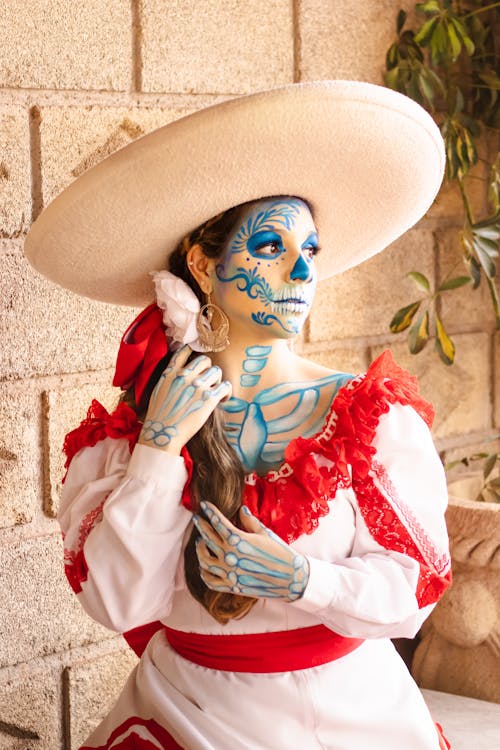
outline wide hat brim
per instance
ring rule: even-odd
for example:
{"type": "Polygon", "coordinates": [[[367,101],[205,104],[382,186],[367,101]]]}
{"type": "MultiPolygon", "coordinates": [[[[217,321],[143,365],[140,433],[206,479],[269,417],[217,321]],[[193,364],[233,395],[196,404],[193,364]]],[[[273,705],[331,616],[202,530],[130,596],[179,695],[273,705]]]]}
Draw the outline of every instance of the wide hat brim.
{"type": "Polygon", "coordinates": [[[183,236],[212,216],[239,203],[268,196],[293,195],[306,199],[312,207],[322,249],[317,258],[319,278],[326,278],[358,264],[382,250],[409,229],[425,214],[438,192],[444,172],[445,158],[442,136],[430,115],[410,98],[381,86],[355,81],[322,81],[291,85],[237,98],[202,110],[161,127],[117,151],[76,179],[45,208],[26,235],[25,252],[32,265],[49,279],[81,295],[111,303],[144,307],[154,298],[149,271],[165,268],[168,256],[183,236]]]}

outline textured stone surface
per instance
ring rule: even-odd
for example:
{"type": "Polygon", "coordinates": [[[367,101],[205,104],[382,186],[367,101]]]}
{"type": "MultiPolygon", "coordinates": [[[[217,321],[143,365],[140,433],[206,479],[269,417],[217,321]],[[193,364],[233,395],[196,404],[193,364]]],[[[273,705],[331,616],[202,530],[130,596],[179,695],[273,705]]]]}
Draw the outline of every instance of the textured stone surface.
{"type": "MultiPolygon", "coordinates": [[[[462,197],[458,186],[456,182],[449,182],[444,179],[441,188],[425,217],[435,219],[450,218],[456,218],[457,230],[463,223],[465,212],[462,197]]],[[[478,217],[482,216],[485,209],[485,200],[484,183],[480,180],[484,180],[484,171],[481,166],[477,166],[470,172],[470,178],[467,182],[467,194],[473,215],[478,217]]]]}
{"type": "Polygon", "coordinates": [[[60,192],[78,176],[113,152],[151,131],[194,110],[210,104],[210,100],[203,98],[196,104],[190,99],[168,107],[158,108],[137,108],[92,106],[82,107],[42,107],[40,128],[43,180],[43,198],[45,206],[60,192]]]}
{"type": "MultiPolygon", "coordinates": [[[[490,406],[488,400],[490,382],[489,340],[487,333],[453,335],[456,346],[456,356],[454,364],[448,367],[442,363],[434,349],[431,341],[419,355],[410,355],[406,343],[399,343],[390,346],[396,360],[400,365],[418,377],[422,394],[433,404],[436,411],[433,433],[436,439],[488,429],[490,422],[490,406]]],[[[387,347],[373,347],[372,352],[374,357],[387,347]]]]}
{"type": "Polygon", "coordinates": [[[368,364],[367,348],[363,347],[353,348],[343,347],[336,347],[327,351],[315,352],[311,352],[306,355],[306,358],[310,359],[319,364],[336,371],[353,374],[357,374],[366,370],[368,364]]]}
{"type": "Polygon", "coordinates": [[[45,511],[52,516],[57,515],[59,504],[59,496],[62,485],[61,481],[65,472],[64,468],[65,458],[62,449],[65,435],[83,420],[93,399],[97,399],[110,412],[116,405],[121,391],[111,386],[91,384],[75,388],[68,388],[57,391],[48,391],[43,394],[44,412],[44,430],[48,447],[46,459],[45,511]]]}
{"type": "Polygon", "coordinates": [[[0,618],[0,666],[14,664],[47,654],[111,637],[112,633],[96,623],[87,616],[71,590],[64,576],[62,543],[59,534],[23,541],[16,546],[0,547],[0,598],[2,609],[9,616],[0,618]]]}
{"type": "Polygon", "coordinates": [[[7,383],[0,383],[0,423],[2,427],[0,434],[0,528],[29,522],[33,518],[36,503],[40,501],[40,486],[39,479],[41,464],[39,445],[40,410],[37,395],[30,386],[7,383]]]}
{"type": "Polygon", "coordinates": [[[243,3],[232,0],[209,0],[202,3],[192,0],[170,0],[167,4],[161,0],[143,0],[143,12],[143,91],[215,92],[234,93],[252,91],[288,83],[293,81],[293,45],[292,4],[286,0],[254,0],[250,3],[243,3]]]}
{"type": "Polygon", "coordinates": [[[398,309],[422,297],[424,293],[417,289],[415,283],[404,277],[409,271],[417,270],[425,274],[432,283],[433,275],[433,232],[421,229],[415,229],[407,233],[382,253],[339,276],[320,283],[310,318],[310,341],[388,334],[390,321],[398,309]]]}
{"type": "Polygon", "coordinates": [[[19,252],[4,252],[0,272],[0,363],[0,373],[5,377],[28,377],[32,375],[100,369],[114,366],[116,354],[121,336],[137,313],[135,309],[118,307],[90,301],[61,289],[35,272],[19,252]]]}
{"type": "Polygon", "coordinates": [[[412,673],[421,686],[500,703],[500,651],[498,639],[498,626],[500,610],[500,504],[454,499],[450,501],[446,516],[453,567],[453,582],[422,628],[422,638],[417,648],[412,666],[412,673]]]}
{"type": "MultiPolygon", "coordinates": [[[[443,458],[445,465],[468,458],[468,465],[460,463],[446,470],[450,494],[469,499],[475,499],[483,487],[484,482],[483,473],[485,458],[473,458],[482,454],[489,455],[500,452],[500,437],[485,441],[475,442],[469,445],[465,445],[444,451],[443,458]]],[[[500,466],[498,462],[488,477],[489,481],[500,474],[500,466]]]]}
{"type": "Polygon", "coordinates": [[[486,701],[482,701],[432,690],[423,689],[422,693],[434,719],[443,726],[445,735],[454,750],[496,750],[500,745],[500,705],[486,701]]]}
{"type": "MultiPolygon", "coordinates": [[[[490,295],[484,274],[480,285],[475,291],[471,285],[448,291],[441,295],[441,311],[443,320],[451,330],[472,331],[482,328],[495,327],[495,317],[490,295]]],[[[452,228],[436,232],[440,273],[440,283],[449,278],[469,275],[466,268],[462,262],[462,252],[460,247],[459,228],[452,228]]]]}
{"type": "Polygon", "coordinates": [[[500,332],[495,333],[494,346],[494,387],[493,391],[494,407],[494,423],[496,428],[500,428],[500,332]]]}
{"type": "Polygon", "coordinates": [[[30,185],[29,126],[29,117],[28,112],[25,108],[13,106],[3,106],[0,111],[0,235],[7,236],[15,236],[25,230],[29,226],[31,208],[30,185]]]}
{"type": "Polygon", "coordinates": [[[407,0],[381,0],[375,3],[362,3],[342,2],[333,4],[319,0],[300,0],[300,62],[301,80],[313,80],[327,78],[349,79],[370,81],[374,83],[382,83],[385,66],[385,53],[396,37],[396,19],[399,8],[408,8],[414,5],[407,0]]]}
{"type": "Polygon", "coordinates": [[[117,0],[88,0],[84,3],[68,3],[63,0],[32,0],[27,4],[14,0],[3,0],[0,18],[0,36],[2,40],[2,54],[0,58],[0,85],[7,87],[72,89],[76,88],[89,89],[129,90],[131,76],[131,15],[130,4],[117,0]]]}
{"type": "Polygon", "coordinates": [[[30,672],[26,670],[16,670],[20,673],[8,679],[0,673],[0,750],[55,750],[61,746],[60,704],[58,680],[59,676],[48,670],[30,672]]]}
{"type": "Polygon", "coordinates": [[[65,683],[66,700],[70,708],[70,745],[68,750],[77,750],[89,735],[106,715],[116,700],[130,673],[139,660],[131,650],[127,650],[105,656],[85,663],[77,664],[66,670],[65,683]]]}

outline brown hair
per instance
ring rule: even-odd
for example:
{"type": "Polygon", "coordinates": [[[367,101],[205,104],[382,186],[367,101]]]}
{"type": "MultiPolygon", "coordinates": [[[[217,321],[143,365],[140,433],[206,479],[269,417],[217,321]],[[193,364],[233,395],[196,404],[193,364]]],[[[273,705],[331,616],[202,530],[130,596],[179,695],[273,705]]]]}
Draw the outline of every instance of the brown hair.
{"type": "MultiPolygon", "coordinates": [[[[199,512],[201,500],[209,500],[230,520],[238,526],[238,512],[242,502],[245,474],[241,462],[227,441],[221,414],[216,409],[201,428],[188,442],[186,446],[193,460],[193,473],[190,489],[192,511],[199,512]]],[[[205,304],[205,295],[189,270],[186,259],[189,248],[198,243],[207,257],[216,258],[221,256],[228,238],[246,207],[256,201],[250,201],[229,209],[208,220],[183,238],[169,258],[169,270],[188,284],[197,296],[201,304],[205,304]]],[[[200,533],[193,527],[184,554],[186,584],[190,592],[216,620],[224,624],[234,618],[242,617],[248,613],[258,599],[229,593],[217,592],[207,587],[201,578],[196,550],[196,542],[200,533]]],[[[132,389],[126,392],[123,398],[136,412],[143,421],[151,393],[172,355],[168,355],[157,366],[144,392],[140,409],[135,403],[132,389]]],[[[265,200],[283,198],[283,196],[270,196],[265,200]]],[[[194,351],[189,360],[200,355],[194,351]]],[[[308,206],[312,214],[312,208],[304,199],[300,199],[308,206]]]]}
{"type": "MultiPolygon", "coordinates": [[[[216,409],[201,428],[188,442],[186,446],[193,460],[193,473],[190,488],[192,511],[199,512],[200,500],[209,500],[233,523],[238,523],[238,511],[242,502],[244,483],[244,470],[239,459],[227,441],[221,415],[216,409]]],[[[189,270],[186,260],[187,251],[194,245],[198,243],[209,258],[218,258],[222,253],[227,239],[246,204],[241,204],[213,217],[184,237],[170,256],[168,265],[170,271],[184,280],[193,290],[203,305],[206,297],[189,270]]],[[[200,535],[194,526],[184,553],[186,583],[190,592],[218,622],[227,623],[230,619],[245,616],[257,599],[228,593],[217,592],[208,588],[201,579],[196,549],[196,540],[200,535]]],[[[170,358],[170,354],[157,365],[145,391],[139,407],[135,402],[132,388],[122,397],[136,412],[143,421],[152,391],[170,358]]],[[[194,351],[189,360],[200,355],[194,351]]]]}

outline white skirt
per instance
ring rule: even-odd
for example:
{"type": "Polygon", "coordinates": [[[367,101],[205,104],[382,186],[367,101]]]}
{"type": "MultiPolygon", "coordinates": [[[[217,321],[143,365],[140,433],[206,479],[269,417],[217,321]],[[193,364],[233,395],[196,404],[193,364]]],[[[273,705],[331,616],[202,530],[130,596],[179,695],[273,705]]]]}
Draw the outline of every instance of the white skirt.
{"type": "Polygon", "coordinates": [[[153,636],[139,663],[130,676],[114,708],[85,743],[84,747],[119,750],[269,750],[416,750],[438,750],[441,746],[437,730],[419,690],[389,639],[368,640],[348,655],[321,666],[291,672],[258,674],[214,670],[194,664],[174,652],[167,641],[163,631],[153,636]]]}

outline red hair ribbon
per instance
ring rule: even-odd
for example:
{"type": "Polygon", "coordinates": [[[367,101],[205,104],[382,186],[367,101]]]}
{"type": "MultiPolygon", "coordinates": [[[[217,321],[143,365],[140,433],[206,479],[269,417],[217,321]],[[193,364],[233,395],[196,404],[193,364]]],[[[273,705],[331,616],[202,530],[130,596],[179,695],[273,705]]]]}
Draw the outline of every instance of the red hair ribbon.
{"type": "Polygon", "coordinates": [[[154,302],[141,312],[124,333],[119,348],[113,381],[113,385],[126,390],[134,385],[135,402],[139,404],[147,384],[156,367],[160,361],[168,352],[167,342],[161,309],[154,302]]]}

